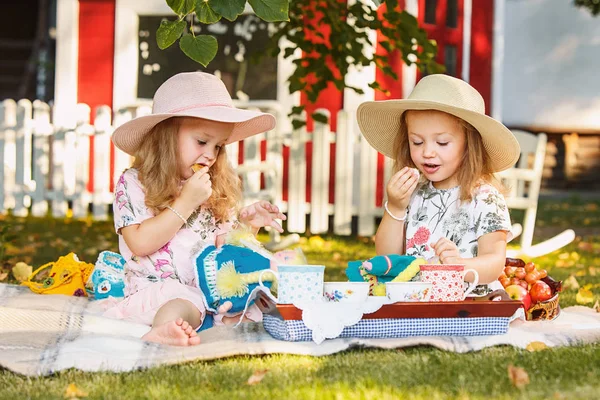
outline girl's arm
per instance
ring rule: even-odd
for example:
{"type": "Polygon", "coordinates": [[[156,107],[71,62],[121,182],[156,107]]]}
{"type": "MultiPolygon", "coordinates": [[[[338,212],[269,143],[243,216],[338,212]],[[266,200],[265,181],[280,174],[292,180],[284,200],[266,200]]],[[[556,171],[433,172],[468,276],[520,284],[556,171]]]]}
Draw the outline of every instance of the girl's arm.
{"type": "MultiPolygon", "coordinates": [[[[179,216],[169,209],[165,209],[159,214],[140,223],[123,227],[120,231],[129,249],[137,256],[144,256],[152,254],[157,251],[173,238],[182,226],[184,222],[179,216]]],[[[173,208],[187,220],[194,210],[195,207],[178,198],[171,206],[173,208]]]]}
{"type": "MultiPolygon", "coordinates": [[[[400,254],[404,254],[405,228],[405,221],[399,221],[395,220],[386,212],[384,212],[383,218],[377,230],[375,238],[375,247],[377,255],[400,254]]],[[[407,210],[399,211],[389,207],[391,213],[398,217],[401,217],[406,215],[407,210]]]]}
{"type": "Polygon", "coordinates": [[[376,252],[378,255],[397,254],[403,254],[405,250],[405,233],[404,226],[411,197],[417,186],[419,181],[419,174],[416,169],[404,167],[393,175],[386,186],[386,190],[388,198],[385,208],[383,218],[378,228],[375,239],[376,252]],[[402,220],[393,219],[391,215],[393,216],[402,220]]]}
{"type": "Polygon", "coordinates": [[[129,249],[137,256],[145,256],[153,253],[157,251],[173,238],[180,228],[187,220],[195,209],[205,202],[212,195],[212,187],[208,167],[203,167],[192,175],[184,184],[179,195],[171,205],[174,211],[167,208],[157,215],[144,221],[139,224],[134,224],[121,228],[121,233],[129,249]]]}
{"type": "MultiPolygon", "coordinates": [[[[478,272],[480,284],[486,284],[495,281],[500,276],[501,272],[505,265],[506,253],[507,231],[496,231],[480,236],[478,240],[478,256],[473,258],[462,258],[455,244],[448,239],[442,238],[432,246],[441,263],[446,264],[464,264],[466,269],[474,269],[478,272]]],[[[474,277],[470,274],[465,277],[467,281],[472,281],[474,277]]]]}

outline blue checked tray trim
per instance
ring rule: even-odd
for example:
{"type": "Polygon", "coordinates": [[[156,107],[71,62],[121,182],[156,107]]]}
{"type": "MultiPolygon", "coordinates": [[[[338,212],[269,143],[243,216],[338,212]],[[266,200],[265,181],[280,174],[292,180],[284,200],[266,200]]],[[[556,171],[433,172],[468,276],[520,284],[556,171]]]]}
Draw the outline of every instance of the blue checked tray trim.
{"type": "MultiPolygon", "coordinates": [[[[363,319],[356,324],[345,328],[339,337],[369,338],[395,338],[417,336],[461,336],[498,335],[508,332],[510,317],[478,317],[476,318],[414,318],[392,319],[363,319]]],[[[306,326],[302,320],[284,320],[268,314],[263,314],[263,324],[266,331],[278,340],[291,341],[312,341],[312,331],[306,326]]]]}

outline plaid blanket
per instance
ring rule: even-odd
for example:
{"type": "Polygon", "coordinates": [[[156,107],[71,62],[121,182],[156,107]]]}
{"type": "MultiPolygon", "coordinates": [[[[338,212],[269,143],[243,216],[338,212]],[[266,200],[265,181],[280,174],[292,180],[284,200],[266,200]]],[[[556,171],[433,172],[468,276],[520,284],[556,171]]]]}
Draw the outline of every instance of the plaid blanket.
{"type": "Polygon", "coordinates": [[[386,339],[369,339],[343,338],[328,340],[318,345],[313,342],[287,342],[274,339],[265,331],[261,323],[246,323],[236,327],[218,327],[209,329],[200,333],[202,345],[184,348],[144,342],[139,338],[150,329],[146,326],[101,317],[91,312],[93,302],[88,299],[58,295],[36,295],[24,287],[0,284],[0,366],[27,376],[44,376],[64,369],[75,368],[86,371],[128,371],[162,365],[174,364],[197,360],[209,360],[245,354],[251,355],[277,353],[323,356],[358,347],[398,348],[407,346],[428,345],[449,351],[462,352],[476,351],[489,346],[508,345],[524,348],[532,341],[542,342],[551,347],[600,342],[600,314],[588,307],[572,307],[564,309],[560,317],[552,322],[526,322],[518,320],[512,322],[507,334],[500,335],[463,337],[459,336],[422,336],[386,339]]]}

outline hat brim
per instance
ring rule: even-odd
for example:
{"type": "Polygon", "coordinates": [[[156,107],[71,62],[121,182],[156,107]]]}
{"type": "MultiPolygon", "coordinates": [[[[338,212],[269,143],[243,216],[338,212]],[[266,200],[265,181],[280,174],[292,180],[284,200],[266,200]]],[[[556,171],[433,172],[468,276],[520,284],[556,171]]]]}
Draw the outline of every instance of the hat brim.
{"type": "Polygon", "coordinates": [[[128,154],[134,155],[143,139],[157,124],[167,119],[175,117],[190,117],[206,119],[208,120],[235,124],[231,134],[226,143],[227,144],[236,142],[257,134],[269,131],[275,127],[276,121],[274,116],[270,114],[257,111],[240,109],[232,107],[220,106],[205,107],[196,108],[174,113],[154,114],[138,117],[119,126],[113,133],[112,140],[116,147],[128,154]]]}
{"type": "Polygon", "coordinates": [[[395,159],[393,148],[396,135],[400,132],[401,118],[402,113],[409,110],[435,110],[448,113],[464,120],[476,128],[482,137],[484,146],[489,155],[493,171],[498,172],[512,167],[518,160],[520,153],[520,145],[511,131],[498,121],[484,114],[432,101],[403,99],[405,100],[396,100],[374,101],[362,103],[357,110],[357,119],[359,127],[364,136],[371,146],[388,157],[395,159]]]}

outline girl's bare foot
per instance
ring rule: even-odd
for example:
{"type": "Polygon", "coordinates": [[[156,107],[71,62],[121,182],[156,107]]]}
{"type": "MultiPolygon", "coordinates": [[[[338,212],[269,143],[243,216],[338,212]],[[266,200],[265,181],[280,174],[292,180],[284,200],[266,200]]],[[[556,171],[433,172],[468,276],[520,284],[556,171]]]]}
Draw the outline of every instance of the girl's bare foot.
{"type": "Polygon", "coordinates": [[[141,338],[142,340],[177,346],[189,346],[198,345],[200,342],[200,338],[198,337],[196,332],[190,324],[179,317],[177,320],[168,322],[158,326],[153,326],[151,330],[141,338]]]}

